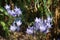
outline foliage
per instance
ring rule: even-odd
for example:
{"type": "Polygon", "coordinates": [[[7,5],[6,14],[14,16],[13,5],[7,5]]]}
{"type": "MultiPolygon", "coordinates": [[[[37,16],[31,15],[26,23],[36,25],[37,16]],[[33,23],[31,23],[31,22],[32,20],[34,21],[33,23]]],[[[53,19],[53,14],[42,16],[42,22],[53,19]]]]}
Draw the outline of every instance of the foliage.
{"type": "MultiPolygon", "coordinates": [[[[19,18],[17,17],[14,18],[13,16],[9,15],[6,9],[4,8],[5,4],[11,5],[13,2],[15,7],[16,6],[21,9],[22,13],[22,15],[18,17],[21,18],[22,22],[23,23],[28,25],[29,26],[33,25],[34,24],[34,20],[36,17],[40,18],[44,20],[47,19],[48,16],[53,17],[54,17],[55,11],[56,10],[53,10],[57,7],[58,1],[59,0],[0,0],[0,25],[2,25],[4,32],[5,30],[7,35],[9,33],[9,29],[8,29],[11,24],[14,20],[15,18],[19,18]],[[51,9],[52,6],[52,11],[51,9]],[[54,9],[53,9],[53,8],[54,8],[54,9]]],[[[26,27],[22,24],[24,27],[24,28],[26,27]]],[[[23,28],[22,27],[22,29],[23,29],[23,28]]]]}
{"type": "MultiPolygon", "coordinates": [[[[1,29],[6,32],[4,34],[5,36],[9,35],[9,27],[11,24],[13,20],[10,19],[14,18],[9,15],[8,14],[6,10],[4,8],[0,7],[0,27],[2,25],[3,28],[1,29]]],[[[1,30],[0,29],[0,31],[1,31],[1,30]]]]}

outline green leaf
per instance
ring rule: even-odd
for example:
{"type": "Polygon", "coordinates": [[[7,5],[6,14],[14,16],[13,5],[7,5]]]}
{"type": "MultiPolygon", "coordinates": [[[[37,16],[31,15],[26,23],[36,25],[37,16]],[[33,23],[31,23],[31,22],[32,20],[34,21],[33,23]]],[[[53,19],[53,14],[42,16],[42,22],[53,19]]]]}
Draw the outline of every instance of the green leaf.
{"type": "Polygon", "coordinates": [[[0,11],[3,12],[3,10],[4,9],[0,8],[0,11]]]}
{"type": "Polygon", "coordinates": [[[5,10],[5,13],[4,11],[5,15],[9,15],[8,14],[5,10]]]}
{"type": "Polygon", "coordinates": [[[3,8],[1,7],[0,6],[0,11],[6,15],[8,15],[7,11],[3,8]]]}
{"type": "Polygon", "coordinates": [[[6,24],[4,23],[6,22],[1,21],[1,25],[2,25],[4,30],[7,30],[8,28],[6,24]]]}
{"type": "Polygon", "coordinates": [[[6,24],[2,21],[1,20],[1,25],[4,27],[6,24]]]}

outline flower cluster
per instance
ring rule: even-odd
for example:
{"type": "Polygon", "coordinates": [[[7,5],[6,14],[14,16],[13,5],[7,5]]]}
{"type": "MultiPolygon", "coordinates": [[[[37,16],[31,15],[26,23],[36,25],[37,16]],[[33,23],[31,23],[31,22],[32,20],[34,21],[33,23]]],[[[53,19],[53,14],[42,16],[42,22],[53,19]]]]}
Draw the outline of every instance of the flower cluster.
{"type": "Polygon", "coordinates": [[[10,25],[10,30],[14,32],[15,31],[19,31],[20,29],[21,24],[22,24],[21,20],[15,20],[11,26],[10,25]]]}
{"type": "Polygon", "coordinates": [[[35,31],[39,30],[40,32],[47,33],[49,32],[49,28],[53,28],[51,27],[52,25],[52,19],[49,15],[47,18],[47,19],[44,20],[40,18],[36,17],[34,24],[32,27],[28,28],[27,29],[26,33],[30,34],[34,33],[32,32],[34,31],[37,30],[35,31]],[[34,29],[33,30],[33,28],[34,28],[34,29]]]}
{"type": "Polygon", "coordinates": [[[6,4],[5,6],[4,6],[7,11],[10,15],[14,17],[18,16],[22,14],[22,11],[20,9],[19,7],[18,9],[16,5],[15,7],[12,11],[10,7],[12,6],[6,4]]]}

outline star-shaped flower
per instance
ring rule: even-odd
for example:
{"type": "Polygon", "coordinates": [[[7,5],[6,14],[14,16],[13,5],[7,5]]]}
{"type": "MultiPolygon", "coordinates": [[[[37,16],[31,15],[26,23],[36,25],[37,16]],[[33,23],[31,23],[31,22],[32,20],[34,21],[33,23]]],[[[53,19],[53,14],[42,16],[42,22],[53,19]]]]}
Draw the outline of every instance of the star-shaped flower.
{"type": "Polygon", "coordinates": [[[11,25],[10,28],[10,30],[14,32],[15,30],[16,32],[17,27],[15,25],[11,25]]]}
{"type": "Polygon", "coordinates": [[[7,4],[4,6],[6,10],[10,10],[10,5],[7,4]]]}
{"type": "Polygon", "coordinates": [[[29,29],[27,29],[26,33],[29,34],[33,34],[33,30],[29,29]]]}
{"type": "Polygon", "coordinates": [[[20,26],[22,24],[21,20],[17,21],[16,22],[17,26],[20,26]]]}

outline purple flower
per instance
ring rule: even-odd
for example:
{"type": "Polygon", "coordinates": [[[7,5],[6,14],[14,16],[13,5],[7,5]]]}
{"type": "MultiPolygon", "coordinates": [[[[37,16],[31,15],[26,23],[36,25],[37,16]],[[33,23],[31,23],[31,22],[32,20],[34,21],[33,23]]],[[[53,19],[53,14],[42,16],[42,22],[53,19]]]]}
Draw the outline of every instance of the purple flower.
{"type": "Polygon", "coordinates": [[[27,28],[27,29],[26,33],[29,34],[33,34],[33,30],[27,28]]]}
{"type": "Polygon", "coordinates": [[[20,26],[22,24],[21,20],[20,20],[16,22],[17,26],[20,26]]]}
{"type": "Polygon", "coordinates": [[[41,27],[40,25],[40,31],[43,32],[46,30],[47,30],[47,26],[42,25],[41,27]]]}
{"type": "Polygon", "coordinates": [[[42,20],[41,19],[36,17],[34,25],[35,25],[36,30],[40,30],[39,29],[42,24],[42,20]]]}
{"type": "Polygon", "coordinates": [[[16,31],[20,31],[20,26],[17,26],[17,27],[16,31]]]}
{"type": "Polygon", "coordinates": [[[22,14],[22,10],[21,12],[20,8],[15,7],[15,9],[14,9],[16,14],[18,15],[18,16],[22,14]]]}
{"type": "Polygon", "coordinates": [[[36,30],[40,30],[42,32],[47,32],[47,29],[48,31],[50,27],[51,29],[52,23],[51,25],[52,20],[53,19],[48,16],[47,19],[43,20],[36,17],[35,22],[35,24],[36,30]]]}
{"type": "Polygon", "coordinates": [[[47,30],[43,33],[47,33],[51,31],[47,30]]]}
{"type": "Polygon", "coordinates": [[[14,17],[18,16],[22,14],[22,12],[19,7],[18,9],[16,5],[15,9],[11,10],[10,7],[11,6],[6,4],[5,8],[10,15],[14,17]]]}
{"type": "Polygon", "coordinates": [[[49,28],[51,28],[52,24],[51,25],[52,19],[53,18],[47,17],[47,19],[43,20],[37,17],[36,16],[35,22],[33,26],[29,28],[28,27],[26,32],[29,34],[32,34],[34,32],[32,31],[36,31],[40,30],[40,32],[47,33],[49,32],[49,28]],[[34,30],[33,29],[34,27],[34,30]]]}
{"type": "Polygon", "coordinates": [[[15,31],[20,31],[20,27],[22,23],[20,19],[17,20],[16,19],[10,27],[10,30],[14,32],[15,31]]]}
{"type": "Polygon", "coordinates": [[[34,26],[36,30],[39,30],[40,26],[40,23],[36,23],[35,21],[34,26]]]}
{"type": "Polygon", "coordinates": [[[32,27],[28,27],[26,31],[27,34],[32,34],[36,32],[35,29],[35,27],[33,25],[32,27]]]}
{"type": "Polygon", "coordinates": [[[47,18],[47,22],[52,22],[52,19],[49,15],[47,18]]]}
{"type": "Polygon", "coordinates": [[[45,18],[44,23],[47,23],[47,20],[45,18]]]}
{"type": "Polygon", "coordinates": [[[49,27],[47,28],[51,28],[52,25],[50,23],[46,23],[46,25],[49,27]]]}
{"type": "Polygon", "coordinates": [[[37,24],[40,20],[40,19],[36,17],[35,22],[37,22],[37,24]]]}
{"type": "Polygon", "coordinates": [[[15,30],[16,32],[17,27],[15,25],[11,25],[10,28],[10,30],[14,32],[15,30]]]}
{"type": "Polygon", "coordinates": [[[10,10],[10,5],[5,4],[7,5],[4,6],[6,10],[10,10]]]}
{"type": "Polygon", "coordinates": [[[8,10],[8,12],[11,16],[16,17],[17,16],[15,12],[13,11],[15,10],[8,10]]]}

